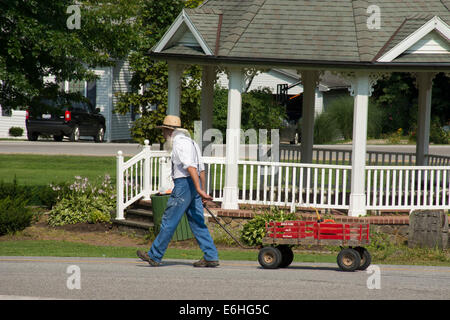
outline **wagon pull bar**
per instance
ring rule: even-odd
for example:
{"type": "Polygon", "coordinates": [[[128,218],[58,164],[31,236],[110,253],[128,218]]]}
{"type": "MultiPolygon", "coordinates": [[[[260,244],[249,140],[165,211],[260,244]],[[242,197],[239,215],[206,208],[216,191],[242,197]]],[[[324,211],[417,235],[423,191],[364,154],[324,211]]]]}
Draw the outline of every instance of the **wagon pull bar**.
{"type": "Polygon", "coordinates": [[[229,231],[219,220],[209,209],[205,204],[204,207],[208,212],[214,219],[226,232],[241,248],[246,249],[257,249],[257,247],[251,247],[245,246],[229,231]]]}

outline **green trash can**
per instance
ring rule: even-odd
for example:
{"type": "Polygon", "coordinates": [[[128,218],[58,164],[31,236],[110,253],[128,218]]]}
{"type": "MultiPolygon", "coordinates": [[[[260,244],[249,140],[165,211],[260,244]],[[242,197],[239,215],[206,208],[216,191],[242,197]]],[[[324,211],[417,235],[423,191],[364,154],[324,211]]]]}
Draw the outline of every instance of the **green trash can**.
{"type": "MultiPolygon", "coordinates": [[[[170,196],[171,195],[162,195],[156,194],[151,196],[152,208],[156,235],[159,233],[163,215],[166,208],[167,202],[170,196]]],[[[172,240],[176,241],[185,240],[193,238],[193,235],[191,230],[185,213],[183,216],[178,225],[172,238],[172,240]]]]}

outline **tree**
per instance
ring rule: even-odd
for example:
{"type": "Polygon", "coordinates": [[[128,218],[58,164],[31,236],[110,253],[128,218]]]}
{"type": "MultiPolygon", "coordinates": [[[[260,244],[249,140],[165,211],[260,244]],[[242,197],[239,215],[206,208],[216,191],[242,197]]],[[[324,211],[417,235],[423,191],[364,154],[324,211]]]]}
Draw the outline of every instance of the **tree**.
{"type": "MultiPolygon", "coordinates": [[[[167,63],[162,61],[155,61],[149,58],[146,54],[162,37],[168,28],[184,7],[193,8],[198,6],[202,1],[196,0],[170,0],[166,1],[145,1],[136,20],[139,32],[138,37],[138,48],[129,55],[130,66],[133,73],[131,82],[132,92],[118,94],[118,102],[115,108],[114,113],[125,114],[133,109],[135,113],[140,113],[141,117],[135,121],[131,131],[133,138],[142,143],[146,138],[153,142],[163,142],[162,133],[154,127],[162,122],[167,110],[168,76],[167,63]],[[139,92],[141,88],[144,92],[139,92]]],[[[185,70],[182,81],[180,117],[184,127],[193,131],[193,121],[199,118],[200,106],[200,95],[201,69],[197,66],[191,66],[185,70]]]]}
{"type": "Polygon", "coordinates": [[[26,104],[35,96],[43,93],[50,94],[57,94],[58,86],[44,81],[44,76],[53,75],[56,81],[89,80],[95,77],[93,73],[89,71],[89,67],[113,65],[114,60],[126,56],[131,48],[135,46],[136,40],[134,36],[136,27],[133,20],[142,0],[83,0],[74,5],[72,0],[39,1],[35,0],[10,0],[0,2],[0,78],[2,82],[0,94],[0,103],[2,107],[15,108],[26,104]]]}
{"type": "MultiPolygon", "coordinates": [[[[374,91],[373,96],[378,106],[383,110],[384,118],[382,132],[387,133],[394,132],[401,128],[406,132],[414,131],[417,126],[418,100],[418,91],[414,84],[414,79],[412,75],[408,73],[392,73],[391,76],[378,82],[374,91]]],[[[445,76],[442,72],[436,75],[433,81],[431,114],[438,119],[439,125],[443,125],[450,121],[450,93],[448,89],[450,85],[450,78],[445,76]]]]}
{"type": "MultiPolygon", "coordinates": [[[[277,103],[270,89],[265,88],[248,91],[242,94],[242,101],[241,128],[245,131],[249,129],[253,129],[257,130],[262,129],[267,129],[269,133],[271,129],[278,129],[282,127],[283,122],[286,118],[286,112],[285,107],[277,103]]],[[[228,91],[228,90],[216,86],[214,94],[214,108],[213,127],[221,131],[222,133],[226,133],[227,125],[228,91]]]]}

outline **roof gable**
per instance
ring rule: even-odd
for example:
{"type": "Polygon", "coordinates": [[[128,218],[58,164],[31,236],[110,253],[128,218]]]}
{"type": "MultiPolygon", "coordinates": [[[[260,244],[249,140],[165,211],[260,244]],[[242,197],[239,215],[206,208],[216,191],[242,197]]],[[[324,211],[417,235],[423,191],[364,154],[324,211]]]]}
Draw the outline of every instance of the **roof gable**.
{"type": "Polygon", "coordinates": [[[209,44],[198,30],[196,26],[187,12],[184,8],[180,14],[162,38],[153,49],[154,52],[160,53],[173,47],[184,47],[201,49],[205,55],[213,55],[213,51],[209,44]]]}
{"type": "MultiPolygon", "coordinates": [[[[450,27],[438,17],[435,16],[394,46],[389,50],[381,55],[376,61],[381,62],[390,62],[403,54],[450,54],[450,27]]],[[[404,22],[400,30],[407,24],[404,22]]]]}

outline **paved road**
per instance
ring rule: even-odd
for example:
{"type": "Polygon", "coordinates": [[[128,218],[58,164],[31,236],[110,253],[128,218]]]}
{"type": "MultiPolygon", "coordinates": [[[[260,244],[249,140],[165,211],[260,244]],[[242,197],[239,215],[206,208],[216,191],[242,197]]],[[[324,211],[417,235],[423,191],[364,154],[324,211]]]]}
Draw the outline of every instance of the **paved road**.
{"type": "Polygon", "coordinates": [[[7,154],[42,154],[65,155],[76,155],[99,156],[116,156],[118,151],[121,150],[125,156],[132,156],[138,153],[142,150],[142,145],[135,143],[96,143],[92,141],[84,141],[75,143],[67,142],[41,141],[32,142],[26,141],[0,141],[0,153],[7,154]]]}
{"type": "MultiPolygon", "coordinates": [[[[92,141],[82,141],[77,143],[46,141],[41,140],[36,142],[22,141],[0,141],[0,153],[43,154],[85,155],[102,156],[116,156],[118,151],[121,150],[125,156],[133,156],[142,150],[142,146],[136,143],[105,143],[99,144],[92,141]]],[[[368,145],[367,148],[369,151],[402,152],[408,152],[415,153],[415,145],[368,145]]],[[[450,156],[450,146],[432,145],[430,148],[430,154],[445,155],[450,156]]],[[[314,147],[327,148],[341,150],[351,150],[351,145],[318,145],[314,147]]]]}
{"type": "Polygon", "coordinates": [[[194,268],[189,260],[167,260],[163,266],[154,269],[138,259],[40,257],[0,257],[0,299],[125,299],[212,300],[249,300],[296,300],[361,299],[366,300],[379,299],[448,300],[450,296],[450,267],[411,266],[380,265],[379,282],[369,281],[370,284],[378,283],[380,288],[369,289],[367,284],[370,279],[375,279],[375,274],[364,271],[349,273],[339,271],[336,264],[318,263],[293,263],[289,268],[273,270],[262,269],[257,262],[247,261],[222,261],[219,268],[194,268]],[[78,281],[74,280],[76,275],[80,276],[78,281]]]}

